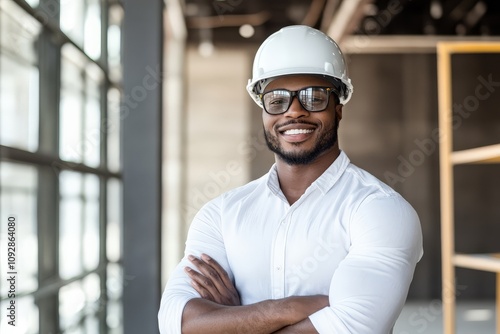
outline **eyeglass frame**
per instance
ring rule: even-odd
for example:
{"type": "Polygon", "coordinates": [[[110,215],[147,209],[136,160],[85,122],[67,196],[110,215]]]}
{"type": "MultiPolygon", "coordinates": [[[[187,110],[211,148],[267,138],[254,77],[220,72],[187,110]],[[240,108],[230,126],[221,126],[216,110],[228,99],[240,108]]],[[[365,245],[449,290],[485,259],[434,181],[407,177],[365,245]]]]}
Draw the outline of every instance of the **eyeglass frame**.
{"type": "Polygon", "coordinates": [[[289,89],[280,88],[274,89],[267,92],[258,94],[258,96],[262,102],[263,110],[270,115],[280,115],[286,113],[289,109],[293,102],[294,97],[296,97],[303,109],[309,112],[321,112],[327,109],[329,104],[329,98],[331,93],[335,93],[335,100],[336,104],[339,104],[339,94],[338,90],[334,87],[314,86],[308,86],[295,91],[287,90],[289,89]],[[324,108],[320,110],[310,110],[304,106],[298,95],[299,92],[311,88],[319,88],[327,90],[327,99],[326,104],[324,108]],[[263,97],[267,94],[277,90],[286,91],[290,93],[290,99],[289,103],[287,107],[283,112],[277,113],[270,113],[267,109],[264,102],[263,97]]]}

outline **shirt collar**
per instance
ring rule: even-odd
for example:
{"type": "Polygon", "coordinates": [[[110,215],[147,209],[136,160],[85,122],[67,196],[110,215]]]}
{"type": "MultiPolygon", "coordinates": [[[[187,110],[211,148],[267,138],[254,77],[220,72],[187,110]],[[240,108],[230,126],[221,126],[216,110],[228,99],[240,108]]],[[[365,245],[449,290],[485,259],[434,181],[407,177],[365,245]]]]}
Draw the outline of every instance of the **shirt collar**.
{"type": "Polygon", "coordinates": [[[267,183],[268,187],[273,194],[277,196],[281,193],[281,189],[280,189],[278,177],[276,164],[273,164],[268,174],[268,176],[267,183]]]}
{"type": "MultiPolygon", "coordinates": [[[[321,176],[312,183],[310,187],[317,187],[325,195],[334,185],[339,179],[350,163],[350,161],[346,154],[341,150],[339,155],[336,159],[327,169],[321,176]]],[[[280,188],[279,183],[276,164],[273,164],[268,174],[267,184],[272,193],[278,196],[282,193],[280,188]]]]}
{"type": "Polygon", "coordinates": [[[346,154],[341,150],[339,155],[336,159],[320,177],[314,181],[311,186],[315,186],[325,195],[335,184],[340,178],[350,163],[350,161],[346,154]]]}

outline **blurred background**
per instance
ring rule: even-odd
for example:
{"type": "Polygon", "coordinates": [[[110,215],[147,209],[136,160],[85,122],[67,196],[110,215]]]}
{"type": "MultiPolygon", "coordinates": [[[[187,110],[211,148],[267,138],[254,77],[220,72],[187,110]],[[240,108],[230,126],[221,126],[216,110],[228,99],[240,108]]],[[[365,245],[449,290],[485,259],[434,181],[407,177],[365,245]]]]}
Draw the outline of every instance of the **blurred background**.
{"type": "MultiPolygon", "coordinates": [[[[157,313],[162,291],[172,269],[183,255],[184,243],[191,219],[202,205],[219,194],[265,174],[274,161],[262,137],[261,112],[245,91],[255,53],[262,40],[285,25],[304,24],[318,28],[333,37],[344,50],[354,88],[353,99],[346,105],[340,128],[340,145],[354,163],[370,172],[402,194],[418,211],[423,229],[425,255],[417,267],[407,303],[393,333],[443,333],[443,291],[457,298],[457,333],[494,333],[499,311],[494,302],[500,282],[494,272],[500,270],[498,261],[491,270],[452,269],[456,280],[452,286],[442,285],[440,173],[440,141],[437,44],[441,42],[500,42],[500,3],[495,0],[164,0],[0,0],[0,333],[157,333],[157,313]],[[8,248],[9,216],[16,220],[16,328],[8,325],[9,288],[8,248]]],[[[451,56],[453,151],[500,143],[500,56],[496,53],[470,52],[451,56]]],[[[500,253],[500,180],[498,164],[475,164],[454,167],[454,250],[465,253],[500,253]]]]}

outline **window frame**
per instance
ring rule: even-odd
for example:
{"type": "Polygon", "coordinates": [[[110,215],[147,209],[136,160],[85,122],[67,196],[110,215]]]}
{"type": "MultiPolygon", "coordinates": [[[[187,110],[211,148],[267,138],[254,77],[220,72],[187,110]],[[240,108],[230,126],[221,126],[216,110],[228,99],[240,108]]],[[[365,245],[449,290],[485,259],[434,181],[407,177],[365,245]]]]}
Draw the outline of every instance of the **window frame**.
{"type": "MultiPolygon", "coordinates": [[[[114,179],[122,181],[121,171],[114,172],[108,169],[108,128],[102,124],[107,124],[108,110],[108,91],[113,87],[122,92],[121,83],[111,79],[108,64],[108,13],[111,6],[122,6],[121,1],[115,0],[101,0],[101,51],[99,59],[93,59],[83,50],[83,45],[79,45],[64,33],[59,26],[59,1],[41,0],[37,8],[32,8],[25,0],[11,0],[19,7],[43,25],[38,41],[39,95],[39,138],[38,149],[34,152],[8,146],[0,145],[0,160],[28,165],[36,167],[38,172],[37,199],[38,257],[38,290],[16,294],[16,299],[33,296],[39,310],[39,333],[60,332],[59,311],[59,292],[61,288],[77,281],[81,281],[92,274],[98,274],[100,279],[100,291],[99,308],[95,313],[99,321],[99,331],[106,334],[109,330],[106,320],[107,314],[107,274],[109,263],[122,267],[121,258],[116,261],[110,261],[107,257],[107,246],[106,239],[108,208],[107,201],[109,180],[114,179]],[[94,167],[61,159],[59,149],[59,131],[62,47],[66,44],[70,44],[90,63],[97,65],[104,77],[99,89],[100,93],[100,159],[99,166],[94,167]],[[60,279],[59,274],[59,231],[59,205],[60,201],[59,182],[59,173],[66,170],[86,174],[96,175],[99,179],[99,263],[97,267],[67,279],[60,279]]],[[[0,296],[2,301],[7,300],[7,296],[0,296]]]]}

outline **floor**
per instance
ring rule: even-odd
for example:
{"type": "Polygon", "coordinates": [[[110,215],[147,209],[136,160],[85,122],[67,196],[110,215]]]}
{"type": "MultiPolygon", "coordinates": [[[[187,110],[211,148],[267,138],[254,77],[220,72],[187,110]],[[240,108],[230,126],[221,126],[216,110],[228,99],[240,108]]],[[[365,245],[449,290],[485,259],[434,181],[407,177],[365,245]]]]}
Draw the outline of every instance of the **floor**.
{"type": "MultiPolygon", "coordinates": [[[[429,334],[443,334],[443,329],[441,301],[437,299],[430,301],[407,302],[398,320],[394,329],[393,334],[418,334],[422,333],[429,334]]],[[[471,301],[461,301],[457,303],[456,324],[456,334],[495,334],[496,323],[495,316],[495,305],[494,301],[483,301],[479,302],[471,301]]]]}

